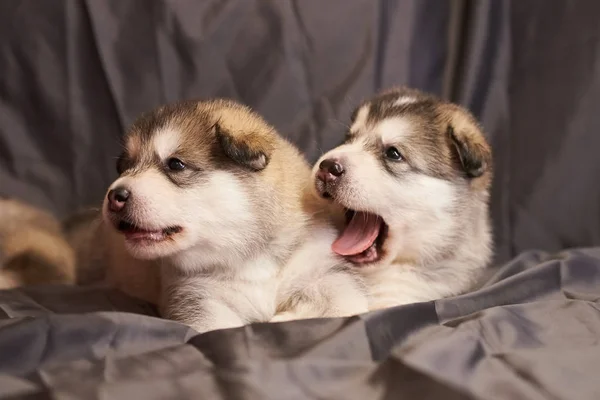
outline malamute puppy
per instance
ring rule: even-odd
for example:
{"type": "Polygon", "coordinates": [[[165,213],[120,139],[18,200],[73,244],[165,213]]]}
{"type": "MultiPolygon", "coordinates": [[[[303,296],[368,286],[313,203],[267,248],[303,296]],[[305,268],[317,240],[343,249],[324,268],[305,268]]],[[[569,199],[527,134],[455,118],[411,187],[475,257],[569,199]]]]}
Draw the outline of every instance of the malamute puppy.
{"type": "Polygon", "coordinates": [[[300,153],[259,116],[244,106],[230,101],[216,100],[204,102],[190,101],[164,106],[137,119],[126,136],[125,150],[118,162],[119,178],[109,187],[102,209],[104,230],[119,249],[108,273],[123,290],[140,279],[136,275],[152,275],[154,266],[160,267],[160,284],[147,276],[141,279],[155,288],[146,290],[134,289],[148,298],[160,286],[160,309],[163,316],[187,323],[200,332],[243,325],[253,322],[314,317],[345,316],[367,311],[367,301],[359,280],[348,271],[344,260],[330,250],[338,232],[328,202],[314,195],[310,167],[300,153]]]}
{"type": "Polygon", "coordinates": [[[333,251],[351,261],[364,278],[370,293],[370,309],[431,300],[458,294],[469,289],[490,260],[492,253],[492,238],[488,213],[489,190],[492,177],[492,160],[491,151],[479,125],[471,114],[463,108],[416,90],[400,88],[386,91],[361,104],[355,111],[344,143],[322,156],[313,169],[316,190],[321,196],[347,209],[347,225],[332,247],[333,251]]]}

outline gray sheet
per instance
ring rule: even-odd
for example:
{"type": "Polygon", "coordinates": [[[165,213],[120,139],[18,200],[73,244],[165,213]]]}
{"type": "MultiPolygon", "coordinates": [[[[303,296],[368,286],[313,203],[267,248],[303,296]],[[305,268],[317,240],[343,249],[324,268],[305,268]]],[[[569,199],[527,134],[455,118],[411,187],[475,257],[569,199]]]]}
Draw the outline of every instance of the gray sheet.
{"type": "Polygon", "coordinates": [[[280,324],[262,324],[198,335],[191,329],[177,323],[157,318],[153,307],[106,289],[43,287],[0,292],[0,399],[27,395],[43,398],[169,399],[173,398],[300,399],[328,398],[343,399],[591,399],[600,399],[600,381],[596,379],[600,356],[600,248],[567,251],[553,256],[540,252],[525,253],[500,269],[478,291],[454,298],[393,308],[353,318],[296,321],[280,324]]]}

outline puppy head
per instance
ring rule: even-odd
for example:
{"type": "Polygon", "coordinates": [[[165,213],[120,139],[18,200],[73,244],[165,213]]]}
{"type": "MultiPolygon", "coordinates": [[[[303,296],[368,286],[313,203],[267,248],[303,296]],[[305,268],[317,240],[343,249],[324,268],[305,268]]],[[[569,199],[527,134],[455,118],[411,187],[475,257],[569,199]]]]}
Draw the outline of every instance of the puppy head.
{"type": "Polygon", "coordinates": [[[205,102],[188,101],[165,106],[144,115],[135,122],[125,137],[125,148],[117,163],[119,177],[108,189],[103,206],[103,216],[106,221],[124,235],[127,250],[138,259],[151,259],[175,257],[185,264],[186,254],[191,262],[202,264],[227,262],[227,256],[233,259],[250,255],[263,243],[262,232],[271,219],[272,189],[261,183],[276,144],[277,134],[264,120],[244,106],[230,101],[218,100],[205,102]]]}
{"type": "Polygon", "coordinates": [[[479,224],[487,225],[488,192],[492,176],[491,151],[477,122],[465,109],[416,90],[401,88],[381,93],[358,107],[353,114],[352,123],[344,143],[322,156],[313,169],[316,191],[324,197],[347,208],[348,225],[333,246],[333,250],[358,264],[378,265],[394,261],[420,264],[450,252],[462,235],[479,224]]]}

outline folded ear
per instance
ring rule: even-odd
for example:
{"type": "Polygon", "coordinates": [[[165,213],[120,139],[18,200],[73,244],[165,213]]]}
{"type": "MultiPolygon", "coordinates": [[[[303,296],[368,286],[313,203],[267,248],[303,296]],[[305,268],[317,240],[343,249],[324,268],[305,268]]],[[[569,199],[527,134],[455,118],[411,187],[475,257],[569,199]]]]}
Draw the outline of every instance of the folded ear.
{"type": "Polygon", "coordinates": [[[457,106],[452,106],[450,112],[449,120],[447,128],[447,134],[451,143],[453,150],[462,170],[468,178],[473,179],[491,174],[492,164],[492,156],[490,147],[481,129],[475,119],[465,110],[457,106]]]}
{"type": "Polygon", "coordinates": [[[263,132],[232,132],[228,131],[218,123],[214,127],[219,144],[227,156],[234,161],[244,167],[257,171],[263,170],[269,163],[274,146],[274,140],[271,135],[263,132]]]}

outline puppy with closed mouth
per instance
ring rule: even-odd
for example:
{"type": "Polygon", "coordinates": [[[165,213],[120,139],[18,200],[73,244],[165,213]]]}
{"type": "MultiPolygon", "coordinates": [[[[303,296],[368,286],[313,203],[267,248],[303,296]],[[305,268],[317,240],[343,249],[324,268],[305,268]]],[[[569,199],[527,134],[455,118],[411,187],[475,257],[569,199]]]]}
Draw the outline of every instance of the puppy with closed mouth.
{"type": "MultiPolygon", "coordinates": [[[[156,265],[160,270],[158,303],[162,316],[188,324],[200,332],[240,326],[254,322],[279,321],[298,318],[345,316],[368,311],[367,298],[360,281],[348,267],[347,262],[329,249],[337,235],[335,212],[331,212],[329,203],[314,195],[310,167],[300,153],[259,116],[248,108],[232,101],[215,100],[206,102],[188,101],[164,106],[142,116],[132,125],[125,138],[125,150],[118,162],[119,178],[109,187],[102,209],[105,225],[120,235],[123,248],[132,261],[111,262],[111,269],[126,269],[135,264],[136,273],[144,273],[144,262],[156,265]]],[[[117,279],[124,286],[137,279],[130,274],[117,279]]],[[[153,273],[150,265],[146,272],[153,273]]]]}
{"type": "Polygon", "coordinates": [[[490,184],[492,179],[492,159],[491,150],[477,121],[466,109],[423,92],[407,88],[395,88],[383,92],[364,102],[354,111],[345,143],[321,156],[313,168],[314,184],[319,195],[346,210],[347,225],[332,246],[332,250],[354,264],[363,277],[370,293],[370,310],[404,304],[432,300],[462,293],[470,289],[488,264],[492,255],[492,238],[488,208],[490,184]]]}

